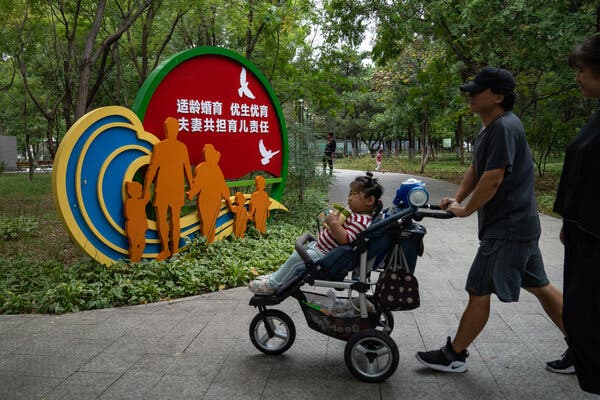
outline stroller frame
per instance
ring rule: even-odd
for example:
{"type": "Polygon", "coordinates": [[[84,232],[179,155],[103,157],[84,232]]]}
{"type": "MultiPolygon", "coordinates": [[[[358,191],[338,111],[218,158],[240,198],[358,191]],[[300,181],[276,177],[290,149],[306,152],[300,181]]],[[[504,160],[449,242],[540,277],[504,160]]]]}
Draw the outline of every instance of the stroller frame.
{"type": "MultiPolygon", "coordinates": [[[[313,261],[303,247],[308,241],[315,240],[310,233],[304,233],[296,240],[295,248],[306,265],[306,271],[280,288],[272,295],[254,295],[248,304],[257,308],[258,313],[251,322],[249,332],[251,340],[255,347],[263,353],[271,355],[282,354],[291,347],[295,339],[295,326],[291,318],[283,311],[266,307],[277,305],[289,297],[293,297],[298,301],[310,328],[326,335],[346,341],[344,356],[346,365],[352,374],[359,379],[366,382],[382,382],[394,373],[398,365],[399,355],[396,343],[390,336],[394,322],[391,311],[378,305],[376,301],[368,292],[375,283],[370,281],[369,255],[373,259],[377,254],[401,243],[392,243],[377,250],[377,243],[370,236],[388,239],[392,231],[400,232],[415,221],[420,221],[423,217],[450,218],[454,215],[447,212],[427,211],[440,209],[436,207],[427,205],[420,208],[413,206],[404,209],[371,225],[368,229],[360,233],[352,243],[338,247],[317,261],[313,261]],[[354,317],[339,317],[325,315],[309,303],[307,295],[319,295],[301,290],[305,284],[318,287],[348,290],[349,301],[352,301],[351,292],[355,290],[358,294],[358,315],[354,317]],[[358,256],[358,280],[346,281],[319,279],[327,275],[327,261],[341,254],[348,260],[349,250],[353,259],[358,256]],[[369,312],[368,300],[375,306],[375,311],[369,312]],[[336,249],[340,249],[337,254],[332,254],[336,249]]],[[[345,275],[356,266],[345,271],[345,275]]]]}

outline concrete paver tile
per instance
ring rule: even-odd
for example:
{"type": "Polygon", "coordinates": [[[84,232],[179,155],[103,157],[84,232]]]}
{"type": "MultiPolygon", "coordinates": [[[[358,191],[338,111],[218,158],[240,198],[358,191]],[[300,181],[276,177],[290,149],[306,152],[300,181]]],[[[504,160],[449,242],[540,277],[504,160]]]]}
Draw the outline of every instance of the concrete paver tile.
{"type": "Polygon", "coordinates": [[[61,378],[51,377],[32,376],[25,374],[18,374],[10,373],[6,374],[0,371],[0,400],[26,400],[43,398],[44,395],[60,384],[61,378]]]}
{"type": "Polygon", "coordinates": [[[209,386],[209,383],[201,379],[191,376],[164,375],[158,382],[146,395],[146,400],[159,400],[163,399],[176,400],[198,400],[202,399],[209,386]]]}
{"type": "Polygon", "coordinates": [[[75,399],[95,399],[99,396],[118,379],[120,375],[115,373],[100,373],[76,372],[63,381],[43,398],[45,399],[52,400],[75,399]]]}
{"type": "Polygon", "coordinates": [[[8,373],[20,376],[46,377],[57,378],[65,378],[75,372],[82,365],[87,361],[85,358],[71,358],[60,355],[38,355],[10,353],[3,356],[0,362],[0,373],[8,374],[8,373]]]}
{"type": "Polygon", "coordinates": [[[161,374],[145,372],[133,371],[123,374],[97,398],[101,400],[144,400],[148,398],[149,394],[162,378],[161,374]]]}

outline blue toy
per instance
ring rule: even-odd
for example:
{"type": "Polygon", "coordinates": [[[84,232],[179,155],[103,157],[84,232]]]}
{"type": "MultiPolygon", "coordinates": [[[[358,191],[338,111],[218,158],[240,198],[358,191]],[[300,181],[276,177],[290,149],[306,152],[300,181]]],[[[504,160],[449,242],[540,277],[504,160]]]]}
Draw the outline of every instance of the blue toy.
{"type": "Polygon", "coordinates": [[[394,205],[399,208],[405,208],[410,205],[419,207],[425,205],[429,199],[429,194],[425,187],[425,184],[421,181],[414,178],[410,178],[403,182],[402,183],[396,192],[396,195],[393,201],[394,205]]]}

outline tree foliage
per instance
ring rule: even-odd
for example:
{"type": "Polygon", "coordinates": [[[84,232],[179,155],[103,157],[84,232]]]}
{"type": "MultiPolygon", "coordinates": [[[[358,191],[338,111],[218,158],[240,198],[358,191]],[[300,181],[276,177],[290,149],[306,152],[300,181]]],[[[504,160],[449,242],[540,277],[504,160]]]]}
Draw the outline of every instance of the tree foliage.
{"type": "Polygon", "coordinates": [[[560,151],[591,111],[589,104],[578,100],[572,72],[564,61],[573,45],[599,29],[600,5],[591,0],[438,0],[428,1],[350,0],[203,0],[192,2],[177,0],[64,0],[4,0],[0,5],[0,32],[4,40],[0,43],[0,133],[17,136],[21,153],[33,160],[52,157],[66,129],[88,110],[106,105],[130,106],[142,82],[161,61],[187,48],[206,45],[228,47],[253,61],[271,81],[289,119],[295,119],[298,98],[311,106],[314,133],[319,137],[329,131],[356,144],[362,140],[374,149],[383,143],[388,150],[400,151],[399,141],[406,141],[410,155],[416,154],[417,145],[432,157],[442,138],[453,138],[459,152],[464,148],[460,144],[471,140],[477,129],[477,119],[471,116],[456,87],[470,78],[484,65],[495,65],[512,70],[518,83],[516,112],[523,118],[542,173],[544,160],[550,152],[560,151]],[[370,53],[359,47],[373,32],[374,47],[370,53]]]}
{"type": "Polygon", "coordinates": [[[565,58],[573,45],[598,29],[599,5],[590,1],[565,2],[561,0],[546,1],[504,0],[486,1],[480,0],[378,2],[373,8],[373,12],[379,20],[377,41],[373,53],[380,66],[388,66],[395,63],[400,70],[413,67],[419,70],[416,74],[425,85],[411,84],[398,110],[414,110],[416,99],[421,106],[421,112],[413,112],[409,121],[423,121],[423,109],[432,118],[431,123],[435,130],[433,134],[448,137],[450,132],[455,132],[455,143],[461,143],[475,132],[474,127],[464,126],[467,109],[465,104],[460,102],[457,85],[471,78],[482,66],[493,65],[509,69],[516,76],[518,97],[515,110],[526,123],[530,142],[536,151],[536,162],[542,162],[550,150],[561,150],[588,113],[587,108],[571,100],[576,95],[573,74],[566,65],[565,58]]]}

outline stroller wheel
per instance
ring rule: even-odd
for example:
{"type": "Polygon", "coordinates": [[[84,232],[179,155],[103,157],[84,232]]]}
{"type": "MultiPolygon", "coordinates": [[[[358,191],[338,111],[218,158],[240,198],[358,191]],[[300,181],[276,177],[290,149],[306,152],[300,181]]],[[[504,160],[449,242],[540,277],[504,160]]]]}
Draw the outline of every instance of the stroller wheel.
{"type": "Polygon", "coordinates": [[[282,311],[274,309],[269,309],[256,315],[251,322],[249,329],[250,338],[255,347],[262,352],[266,354],[273,355],[281,354],[288,350],[292,345],[295,339],[296,332],[294,323],[288,315],[282,311]],[[265,324],[265,319],[269,325],[268,328],[265,324]]]}
{"type": "Polygon", "coordinates": [[[379,318],[376,329],[380,331],[384,332],[390,335],[394,327],[394,318],[392,312],[386,309],[383,309],[379,318]]]}
{"type": "Polygon", "coordinates": [[[373,383],[383,382],[395,372],[399,362],[399,354],[397,346],[393,339],[386,333],[377,330],[367,329],[355,333],[346,344],[344,356],[346,365],[352,374],[359,379],[366,382],[373,383]]]}

